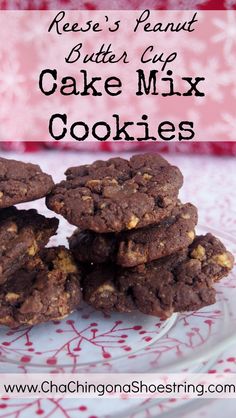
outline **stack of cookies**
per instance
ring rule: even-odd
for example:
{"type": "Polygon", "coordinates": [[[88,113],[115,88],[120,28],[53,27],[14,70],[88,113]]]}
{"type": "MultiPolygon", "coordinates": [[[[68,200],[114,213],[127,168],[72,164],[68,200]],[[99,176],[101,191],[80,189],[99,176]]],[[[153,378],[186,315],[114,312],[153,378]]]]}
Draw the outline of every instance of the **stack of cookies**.
{"type": "Polygon", "coordinates": [[[157,154],[134,155],[129,161],[121,158],[113,158],[106,161],[97,161],[92,164],[70,168],[66,172],[66,180],[56,185],[46,199],[48,208],[62,215],[72,224],[78,227],[69,240],[69,246],[83,272],[82,283],[82,291],[84,300],[95,308],[107,312],[129,312],[136,310],[165,319],[175,312],[196,310],[215,302],[215,294],[214,283],[226,275],[233,268],[233,257],[219,240],[210,234],[196,237],[194,229],[197,223],[197,209],[190,203],[184,204],[179,201],[178,196],[183,180],[181,172],[157,154]]]}
{"type": "Polygon", "coordinates": [[[81,300],[80,275],[78,268],[69,251],[64,247],[45,248],[51,236],[55,235],[59,221],[55,218],[47,218],[39,214],[34,209],[26,210],[17,209],[14,205],[38,199],[47,195],[52,189],[54,185],[51,176],[43,173],[39,166],[11,160],[0,158],[0,324],[13,327],[24,324],[30,325],[64,317],[77,308],[81,300]]]}
{"type": "Polygon", "coordinates": [[[66,173],[67,179],[55,186],[50,175],[43,173],[39,166],[0,158],[0,324],[9,326],[28,325],[63,318],[79,307],[83,295],[84,300],[95,308],[107,312],[130,312],[136,310],[165,319],[175,312],[192,311],[215,302],[214,283],[227,275],[233,266],[233,257],[219,240],[210,234],[195,237],[195,227],[197,223],[197,209],[190,203],[184,204],[177,198],[184,179],[181,172],[157,154],[135,155],[128,161],[118,157],[106,161],[97,161],[92,164],[68,169],[66,173]],[[70,223],[78,228],[69,240],[70,250],[62,246],[45,248],[51,236],[56,234],[59,222],[57,218],[47,218],[33,209],[27,210],[18,209],[14,205],[35,200],[46,196],[47,207],[64,216],[70,223]]]}

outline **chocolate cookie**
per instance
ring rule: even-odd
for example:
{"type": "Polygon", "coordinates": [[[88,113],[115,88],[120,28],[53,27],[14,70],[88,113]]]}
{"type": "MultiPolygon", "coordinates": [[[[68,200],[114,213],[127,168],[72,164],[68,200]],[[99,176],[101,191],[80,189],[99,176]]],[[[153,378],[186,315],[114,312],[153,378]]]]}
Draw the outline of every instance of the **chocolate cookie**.
{"type": "Polygon", "coordinates": [[[0,157],[0,208],[5,208],[20,203],[35,200],[46,196],[51,190],[54,184],[51,176],[42,172],[41,168],[37,165],[18,161],[5,159],[0,157]]]}
{"type": "Polygon", "coordinates": [[[167,257],[133,268],[128,269],[120,267],[116,269],[111,265],[90,266],[88,271],[83,280],[83,299],[97,309],[107,311],[129,312],[136,309],[146,314],[158,316],[162,319],[168,318],[173,312],[194,311],[211,304],[215,303],[215,295],[214,282],[227,275],[232,268],[234,260],[232,254],[227,251],[222,243],[210,234],[196,238],[190,247],[167,257]]]}
{"type": "Polygon", "coordinates": [[[40,256],[36,256],[27,263],[23,268],[18,271],[4,284],[0,286],[0,324],[15,327],[21,325],[32,325],[43,322],[64,318],[79,306],[81,300],[80,277],[80,273],[69,251],[63,246],[55,248],[47,248],[43,250],[40,256]]]}
{"type": "Polygon", "coordinates": [[[33,209],[29,210],[19,210],[14,207],[4,209],[0,210],[0,284],[6,281],[8,277],[22,267],[26,261],[33,257],[41,249],[47,244],[51,236],[55,235],[59,221],[55,218],[47,218],[37,213],[37,211],[33,209]]]}
{"type": "Polygon", "coordinates": [[[69,239],[69,245],[77,261],[99,263],[112,262],[125,267],[130,267],[149,262],[156,259],[169,255],[186,247],[191,244],[195,236],[194,229],[197,222],[197,208],[190,203],[184,204],[179,203],[172,211],[170,215],[158,224],[135,230],[121,232],[117,234],[111,233],[105,234],[101,234],[91,231],[80,231],[78,228],[69,239]]]}
{"type": "Polygon", "coordinates": [[[46,200],[48,208],[62,215],[71,223],[83,229],[89,229],[100,233],[113,232],[143,227],[158,222],[167,216],[176,204],[179,189],[184,181],[182,175],[178,168],[171,165],[159,155],[155,154],[134,155],[129,161],[121,158],[113,158],[106,161],[97,161],[92,164],[71,168],[66,171],[67,180],[56,185],[46,200]]]}

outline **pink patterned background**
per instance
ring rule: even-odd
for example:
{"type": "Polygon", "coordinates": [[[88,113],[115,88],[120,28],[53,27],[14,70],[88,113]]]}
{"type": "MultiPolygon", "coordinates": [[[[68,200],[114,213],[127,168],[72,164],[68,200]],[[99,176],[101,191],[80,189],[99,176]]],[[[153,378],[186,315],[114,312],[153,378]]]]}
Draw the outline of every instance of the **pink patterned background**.
{"type": "MultiPolygon", "coordinates": [[[[120,31],[111,35],[111,39],[107,40],[107,30],[97,33],[56,35],[46,33],[49,25],[56,12],[1,12],[0,17],[0,96],[1,100],[0,115],[0,141],[49,141],[55,145],[48,132],[48,122],[51,115],[58,112],[68,114],[68,128],[74,122],[80,120],[85,121],[89,126],[102,119],[114,126],[112,113],[121,114],[121,120],[140,121],[142,113],[148,113],[150,123],[150,132],[157,136],[157,125],[164,120],[169,120],[177,126],[181,120],[194,121],[196,135],[194,139],[204,141],[234,141],[236,128],[235,120],[236,88],[235,70],[236,60],[236,11],[198,11],[198,21],[195,31],[191,33],[172,33],[144,34],[142,30],[135,34],[129,29],[140,12],[109,12],[109,18],[113,21],[120,18],[123,23],[120,31]],[[205,77],[206,81],[202,83],[201,88],[205,93],[206,97],[164,97],[151,95],[139,97],[134,94],[137,88],[136,69],[142,67],[147,74],[150,69],[161,69],[159,64],[146,64],[141,66],[139,61],[140,53],[150,44],[154,45],[155,52],[167,54],[176,51],[178,55],[175,61],[165,68],[173,70],[176,88],[181,91],[185,91],[185,87],[181,81],[182,76],[205,77]],[[46,98],[38,89],[38,76],[43,68],[58,68],[58,78],[66,75],[75,76],[79,86],[83,78],[78,76],[80,69],[86,69],[90,75],[106,77],[113,75],[120,77],[123,83],[123,94],[114,98],[105,94],[101,97],[91,97],[71,96],[64,98],[58,93],[46,98]],[[84,43],[84,53],[93,52],[103,43],[112,42],[115,51],[129,50],[130,64],[84,64],[80,63],[66,64],[64,58],[78,41],[84,43]]],[[[150,21],[185,21],[192,17],[193,11],[152,12],[150,21]]],[[[104,23],[104,12],[94,11],[75,12],[68,11],[65,21],[78,21],[82,24],[91,18],[104,23]]],[[[96,142],[93,146],[97,149],[128,149],[130,144],[113,144],[96,142]]],[[[135,136],[139,136],[139,129],[135,128],[130,131],[135,136]]],[[[72,139],[70,145],[77,149],[78,143],[72,139]]],[[[160,90],[165,92],[165,87],[160,83],[160,90]]],[[[165,71],[160,75],[167,76],[165,71]]],[[[70,140],[69,134],[65,141],[70,140]]]]}
{"type": "Polygon", "coordinates": [[[35,9],[41,10],[48,9],[50,10],[55,9],[85,9],[89,10],[104,9],[108,10],[113,9],[127,9],[131,10],[138,9],[144,9],[146,8],[159,10],[168,9],[180,9],[184,10],[191,9],[216,10],[231,9],[236,8],[236,0],[92,0],[88,1],[84,0],[0,0],[0,5],[2,9],[19,9],[23,10],[28,9],[30,10],[35,9]]]}

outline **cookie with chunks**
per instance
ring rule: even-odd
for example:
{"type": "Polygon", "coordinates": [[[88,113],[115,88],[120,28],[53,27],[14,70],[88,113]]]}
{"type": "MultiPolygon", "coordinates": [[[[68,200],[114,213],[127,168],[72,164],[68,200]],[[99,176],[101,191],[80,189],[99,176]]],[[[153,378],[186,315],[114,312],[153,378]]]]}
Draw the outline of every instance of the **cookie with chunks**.
{"type": "Polygon", "coordinates": [[[190,245],[195,237],[194,229],[197,223],[197,210],[195,206],[190,203],[184,204],[178,203],[169,216],[159,223],[155,225],[148,226],[144,228],[121,232],[116,234],[112,233],[105,234],[101,234],[91,231],[80,231],[78,228],[69,239],[69,245],[76,259],[82,262],[95,263],[114,262],[119,265],[126,267],[130,267],[149,262],[176,252],[190,245]]]}
{"type": "Polygon", "coordinates": [[[0,157],[0,209],[24,202],[32,201],[46,196],[51,190],[54,184],[51,176],[42,172],[41,168],[37,165],[14,160],[6,159],[0,157]]]}
{"type": "Polygon", "coordinates": [[[0,284],[5,282],[11,275],[22,267],[27,261],[38,253],[48,242],[51,236],[55,235],[59,222],[57,218],[46,218],[45,216],[38,214],[36,210],[19,210],[14,207],[4,209],[0,210],[0,284]]]}
{"type": "Polygon", "coordinates": [[[0,324],[11,327],[15,327],[21,325],[34,325],[40,323],[64,318],[79,306],[81,299],[80,279],[81,277],[80,272],[72,257],[71,253],[63,246],[46,248],[41,252],[40,256],[36,256],[32,259],[19,270],[4,284],[0,286],[0,324]]]}
{"type": "Polygon", "coordinates": [[[46,199],[48,208],[63,216],[72,224],[84,230],[88,229],[99,233],[118,232],[146,226],[158,222],[170,214],[177,201],[178,193],[183,181],[182,175],[178,168],[169,164],[164,158],[157,154],[134,155],[129,161],[122,158],[112,158],[106,161],[96,161],[92,164],[70,168],[65,172],[67,179],[56,185],[46,199]]]}
{"type": "Polygon", "coordinates": [[[113,265],[106,264],[88,267],[88,271],[83,280],[83,296],[85,301],[97,309],[109,312],[128,312],[137,309],[145,314],[157,316],[164,320],[169,317],[175,312],[193,311],[215,303],[215,294],[214,283],[227,275],[232,268],[234,260],[232,254],[226,250],[223,244],[210,234],[196,238],[190,247],[164,258],[132,268],[121,268],[114,269],[113,265]]]}

